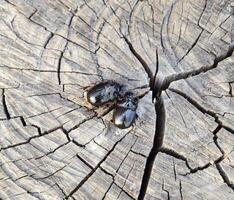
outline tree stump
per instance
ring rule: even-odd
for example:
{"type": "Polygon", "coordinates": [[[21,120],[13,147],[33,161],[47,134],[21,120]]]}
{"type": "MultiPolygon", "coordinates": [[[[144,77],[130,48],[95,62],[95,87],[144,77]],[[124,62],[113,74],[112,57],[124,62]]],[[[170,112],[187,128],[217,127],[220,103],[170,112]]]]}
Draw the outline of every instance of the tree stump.
{"type": "Polygon", "coordinates": [[[186,0],[68,0],[0,0],[0,88],[1,92],[0,115],[0,199],[86,199],[91,200],[112,199],[144,199],[148,200],[165,199],[204,199],[217,200],[234,198],[234,58],[234,1],[186,0]],[[93,108],[85,102],[84,93],[85,88],[105,80],[114,80],[124,85],[136,95],[142,95],[137,110],[139,117],[134,128],[120,130],[111,123],[112,113],[109,105],[99,108],[93,108]]]}

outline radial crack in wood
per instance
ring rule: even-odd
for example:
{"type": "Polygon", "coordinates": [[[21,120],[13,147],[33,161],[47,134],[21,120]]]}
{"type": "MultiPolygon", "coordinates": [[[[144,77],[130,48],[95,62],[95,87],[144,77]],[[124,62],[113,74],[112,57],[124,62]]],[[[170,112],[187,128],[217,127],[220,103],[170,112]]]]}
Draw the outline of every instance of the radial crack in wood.
{"type": "Polygon", "coordinates": [[[196,0],[130,0],[126,1],[116,0],[54,0],[0,0],[0,134],[0,199],[125,199],[143,199],[148,200],[167,199],[233,199],[234,121],[234,58],[233,54],[234,28],[233,2],[229,0],[220,1],[196,0]],[[139,99],[137,111],[138,117],[135,126],[125,130],[118,129],[111,121],[115,104],[111,103],[102,107],[95,108],[86,102],[84,92],[88,87],[109,79],[114,80],[124,86],[124,91],[132,91],[139,99]]]}

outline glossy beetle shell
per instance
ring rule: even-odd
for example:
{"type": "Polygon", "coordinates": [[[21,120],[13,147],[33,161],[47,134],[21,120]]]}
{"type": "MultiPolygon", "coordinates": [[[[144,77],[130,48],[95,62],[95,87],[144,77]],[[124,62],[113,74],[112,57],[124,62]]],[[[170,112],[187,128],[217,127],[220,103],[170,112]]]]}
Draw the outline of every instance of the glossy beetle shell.
{"type": "Polygon", "coordinates": [[[118,104],[115,110],[114,109],[113,117],[112,121],[118,128],[123,129],[129,128],[135,121],[137,116],[136,112],[138,101],[138,99],[133,97],[133,94],[131,93],[127,93],[122,101],[118,103],[118,104]]]}
{"type": "Polygon", "coordinates": [[[110,101],[112,101],[116,99],[119,95],[122,86],[119,84],[113,81],[105,81],[107,82],[102,82],[92,87],[87,91],[86,96],[88,102],[94,106],[100,106],[110,101]]]}

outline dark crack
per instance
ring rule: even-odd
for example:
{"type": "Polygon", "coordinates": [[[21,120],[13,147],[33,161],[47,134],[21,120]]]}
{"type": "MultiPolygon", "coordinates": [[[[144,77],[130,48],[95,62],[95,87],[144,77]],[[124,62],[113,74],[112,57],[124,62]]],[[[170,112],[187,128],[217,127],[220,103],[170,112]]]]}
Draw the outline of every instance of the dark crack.
{"type": "Polygon", "coordinates": [[[81,186],[82,188],[82,186],[95,172],[100,166],[114,150],[117,145],[118,144],[130,133],[128,132],[119,140],[118,140],[104,157],[91,171],[91,172],[87,174],[85,178],[64,198],[67,199],[73,195],[74,193],[78,191],[81,186]]]}
{"type": "Polygon", "coordinates": [[[23,126],[27,126],[26,122],[23,116],[21,116],[19,117],[23,126]]]}
{"type": "Polygon", "coordinates": [[[53,176],[57,173],[65,168],[68,164],[67,164],[62,167],[56,170],[52,173],[46,176],[42,177],[33,177],[32,175],[32,179],[33,178],[36,180],[40,180],[49,178],[53,176]]]}
{"type": "MultiPolygon", "coordinates": [[[[119,165],[119,166],[116,171],[115,175],[114,175],[110,173],[106,170],[100,166],[100,168],[102,168],[105,173],[111,176],[113,180],[108,189],[104,195],[105,196],[101,199],[104,200],[109,190],[112,186],[114,184],[116,184],[119,188],[132,198],[134,198],[129,194],[126,193],[128,192],[124,191],[123,187],[119,187],[115,182],[115,179],[116,173],[117,175],[123,163],[126,159],[128,156],[131,151],[132,153],[132,148],[135,144],[137,140],[137,138],[131,146],[130,149],[123,159],[122,160],[120,164],[119,165]]],[[[122,193],[119,193],[118,198],[119,196],[119,195],[122,193]]],[[[127,181],[127,178],[126,179],[127,181]]]]}
{"type": "Polygon", "coordinates": [[[42,133],[39,132],[39,134],[28,138],[28,140],[26,140],[26,141],[14,144],[4,147],[3,146],[0,150],[1,153],[2,150],[6,150],[7,149],[12,148],[26,144],[30,143],[31,140],[42,136],[47,135],[61,128],[61,126],[57,126],[59,127],[56,127],[47,131],[46,131],[42,133]]]}
{"type": "Polygon", "coordinates": [[[58,79],[58,83],[60,86],[61,82],[61,78],[60,74],[61,70],[61,63],[63,56],[64,53],[67,47],[68,43],[67,41],[66,44],[63,50],[60,54],[60,56],[58,60],[57,73],[58,79]]]}
{"type": "Polygon", "coordinates": [[[229,179],[228,175],[226,174],[224,170],[220,164],[221,163],[216,163],[216,167],[218,171],[224,182],[225,183],[226,183],[228,187],[230,187],[234,192],[234,186],[233,182],[229,179]]]}
{"type": "Polygon", "coordinates": [[[177,180],[177,178],[176,167],[175,162],[173,158],[173,169],[175,181],[177,180]]]}
{"type": "Polygon", "coordinates": [[[40,136],[42,135],[42,132],[40,127],[34,124],[30,124],[30,126],[35,127],[37,130],[40,136]]]}
{"type": "Polygon", "coordinates": [[[177,62],[176,66],[188,55],[198,42],[204,30],[202,30],[194,42],[191,46],[186,52],[177,62]]]}
{"type": "Polygon", "coordinates": [[[227,83],[229,84],[229,91],[228,93],[232,98],[234,93],[233,90],[232,85],[234,82],[234,81],[232,82],[227,83]]]}
{"type": "MultiPolygon", "coordinates": [[[[213,165],[219,163],[225,158],[225,154],[224,153],[219,157],[216,160],[212,161],[209,162],[201,166],[200,166],[193,168],[189,165],[188,159],[183,155],[179,153],[172,149],[168,149],[168,148],[163,147],[161,148],[160,148],[159,152],[164,153],[177,159],[184,161],[186,166],[189,170],[189,172],[182,174],[179,175],[185,176],[196,173],[196,172],[204,170],[213,165]]],[[[176,181],[176,170],[175,165],[173,160],[174,169],[174,173],[175,179],[176,181]]]]}
{"type": "Polygon", "coordinates": [[[127,44],[128,44],[129,48],[132,53],[137,59],[141,64],[143,67],[148,76],[150,81],[150,85],[151,85],[151,81],[152,83],[154,77],[153,74],[148,65],[141,56],[141,55],[137,53],[130,41],[124,36],[123,37],[124,39],[127,44]]]}
{"type": "Polygon", "coordinates": [[[141,157],[147,158],[147,156],[139,152],[137,152],[131,149],[130,151],[135,154],[138,155],[143,156],[141,157]]]}
{"type": "Polygon", "coordinates": [[[87,166],[92,170],[94,170],[94,168],[84,159],[80,156],[78,155],[80,154],[76,154],[77,158],[80,160],[87,166]]]}
{"type": "Polygon", "coordinates": [[[234,134],[234,130],[230,127],[226,125],[223,124],[220,120],[217,114],[218,114],[211,110],[207,109],[200,104],[195,100],[189,96],[185,93],[177,89],[171,88],[169,88],[169,90],[181,96],[185,99],[197,109],[204,114],[207,114],[214,118],[216,123],[217,123],[221,126],[226,130],[232,133],[233,134],[234,134]]]}
{"type": "Polygon", "coordinates": [[[11,117],[9,113],[6,101],[5,89],[2,89],[2,101],[3,109],[7,119],[9,119],[7,120],[11,119],[11,117]]]}
{"type": "Polygon", "coordinates": [[[216,68],[220,62],[221,62],[230,57],[234,51],[234,44],[232,44],[229,48],[227,52],[220,56],[215,58],[213,63],[212,65],[204,66],[200,68],[192,70],[185,72],[183,72],[176,74],[171,75],[165,78],[165,81],[163,85],[163,90],[167,89],[172,82],[180,80],[189,78],[190,77],[196,76],[202,73],[206,73],[206,72],[216,68]]]}
{"type": "Polygon", "coordinates": [[[85,148],[85,145],[80,143],[75,140],[71,140],[71,142],[75,144],[77,146],[83,148],[85,148]]]}
{"type": "Polygon", "coordinates": [[[71,131],[76,129],[80,127],[80,125],[81,125],[90,120],[94,118],[95,117],[97,117],[97,113],[94,113],[94,114],[84,119],[80,122],[68,130],[67,129],[67,133],[70,133],[71,131]]]}
{"type": "Polygon", "coordinates": [[[49,44],[50,41],[53,37],[54,35],[51,31],[50,34],[47,40],[44,45],[44,49],[46,49],[48,44],[49,44]]]}
{"type": "Polygon", "coordinates": [[[162,189],[165,193],[166,191],[167,196],[167,200],[170,200],[170,195],[169,191],[165,189],[164,184],[164,179],[162,185],[162,189]]]}
{"type": "Polygon", "coordinates": [[[143,200],[146,193],[146,192],[151,174],[155,158],[161,147],[163,142],[164,131],[165,127],[165,118],[166,116],[164,104],[162,97],[160,97],[158,101],[155,105],[156,117],[156,128],[153,142],[153,146],[146,161],[144,172],[141,184],[140,192],[138,198],[138,200],[143,200]]]}
{"type": "Polygon", "coordinates": [[[123,192],[128,195],[131,199],[135,200],[135,198],[127,192],[124,190],[124,188],[125,186],[129,176],[134,168],[135,162],[137,161],[135,161],[132,166],[125,179],[123,186],[121,188],[121,192],[118,194],[117,199],[118,200],[122,192],[123,192]]]}
{"type": "Polygon", "coordinates": [[[66,142],[61,145],[60,145],[53,150],[41,156],[34,158],[36,160],[40,159],[53,153],[54,153],[61,148],[69,143],[71,141],[68,141],[66,142]]]}
{"type": "Polygon", "coordinates": [[[182,187],[182,181],[180,180],[179,184],[180,190],[180,194],[181,200],[183,200],[183,196],[182,187]]]}
{"type": "Polygon", "coordinates": [[[164,153],[173,157],[180,160],[184,161],[188,169],[192,170],[192,169],[189,164],[187,158],[183,155],[171,149],[165,148],[166,147],[161,147],[159,150],[159,152],[164,153]]]}

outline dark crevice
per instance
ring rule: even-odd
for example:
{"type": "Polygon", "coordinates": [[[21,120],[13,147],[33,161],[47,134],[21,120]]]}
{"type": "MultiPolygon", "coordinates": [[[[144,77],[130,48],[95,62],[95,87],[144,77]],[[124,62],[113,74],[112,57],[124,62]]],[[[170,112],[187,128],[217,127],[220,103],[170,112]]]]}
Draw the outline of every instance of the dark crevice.
{"type": "Polygon", "coordinates": [[[130,10],[131,10],[129,15],[128,26],[128,34],[130,37],[130,31],[132,20],[132,16],[135,10],[137,5],[139,2],[139,0],[137,0],[135,4],[134,4],[132,8],[130,4],[129,3],[130,10]]]}
{"type": "Polygon", "coordinates": [[[198,74],[204,73],[208,71],[217,67],[219,63],[228,58],[231,56],[234,50],[234,45],[231,45],[226,53],[220,56],[215,58],[213,64],[208,66],[204,66],[200,68],[189,71],[176,74],[166,77],[163,87],[163,90],[167,89],[172,82],[177,81],[182,79],[186,79],[190,77],[200,75],[198,74]]]}
{"type": "Polygon", "coordinates": [[[32,139],[40,137],[46,135],[55,131],[61,128],[61,126],[57,126],[59,127],[56,127],[47,131],[44,132],[40,134],[40,133],[37,135],[31,137],[26,140],[26,141],[14,144],[4,147],[0,148],[0,151],[15,147],[30,143],[30,142],[32,139]]]}
{"type": "Polygon", "coordinates": [[[201,112],[204,114],[207,114],[213,117],[214,118],[216,123],[217,123],[223,128],[233,134],[234,134],[234,130],[230,127],[227,127],[229,126],[223,124],[220,120],[217,114],[213,111],[205,108],[201,105],[195,100],[189,96],[185,93],[179,90],[173,88],[169,88],[170,91],[175,93],[183,97],[184,98],[191,104],[201,112]]]}
{"type": "Polygon", "coordinates": [[[173,157],[180,160],[184,161],[188,169],[192,170],[192,169],[189,164],[187,159],[184,155],[180,154],[177,152],[171,149],[165,148],[166,147],[161,147],[159,150],[159,152],[164,153],[173,157]]]}
{"type": "Polygon", "coordinates": [[[203,32],[203,30],[202,30],[194,42],[184,55],[179,59],[176,65],[177,66],[190,52],[195,46],[198,42],[203,32]]]}
{"type": "Polygon", "coordinates": [[[189,96],[185,93],[179,90],[173,88],[169,88],[170,91],[175,93],[181,96],[185,99],[191,104],[197,108],[198,110],[204,114],[207,114],[215,118],[217,118],[216,113],[207,109],[206,109],[202,106],[196,101],[189,96]]]}
{"type": "Polygon", "coordinates": [[[129,48],[132,53],[137,59],[141,64],[142,65],[150,80],[150,86],[152,82],[154,77],[152,72],[148,65],[140,55],[141,54],[138,54],[129,40],[124,36],[123,37],[124,39],[127,44],[128,44],[129,48]]]}
{"type": "Polygon", "coordinates": [[[106,170],[101,166],[98,168],[104,173],[112,177],[112,181],[114,181],[114,175],[109,172],[106,170]]]}
{"type": "Polygon", "coordinates": [[[40,159],[53,153],[55,153],[55,151],[56,151],[69,143],[71,141],[68,141],[66,142],[61,145],[60,145],[54,149],[54,150],[47,153],[43,155],[33,159],[37,160],[40,159]]]}
{"type": "Polygon", "coordinates": [[[60,168],[52,173],[46,176],[42,177],[37,177],[39,178],[32,176],[30,176],[36,180],[39,180],[46,179],[53,176],[60,171],[64,169],[67,165],[68,164],[65,165],[61,168],[60,168]]]}
{"type": "Polygon", "coordinates": [[[173,169],[175,181],[177,180],[177,178],[176,167],[175,162],[173,158],[173,169]]]}
{"type": "MultiPolygon", "coordinates": [[[[179,175],[186,176],[190,174],[193,174],[199,171],[206,169],[214,164],[221,162],[225,157],[224,158],[224,154],[217,158],[216,160],[208,162],[208,163],[202,166],[200,166],[193,168],[189,165],[188,160],[185,156],[180,154],[172,149],[168,149],[164,147],[160,148],[159,152],[164,153],[173,157],[180,160],[184,161],[186,165],[189,170],[189,172],[182,174],[179,175]]],[[[174,173],[175,179],[176,181],[176,171],[174,161],[173,159],[174,169],[174,173]]]]}
{"type": "Polygon", "coordinates": [[[205,5],[204,6],[201,14],[198,21],[198,26],[201,28],[200,22],[203,15],[207,7],[207,0],[205,0],[205,5]]]}
{"type": "Polygon", "coordinates": [[[133,200],[134,200],[136,199],[132,196],[125,190],[119,186],[115,183],[114,184],[121,189],[121,191],[119,195],[120,196],[122,192],[128,196],[128,200],[129,198],[133,200]]]}
{"type": "Polygon", "coordinates": [[[28,17],[28,19],[31,19],[33,16],[37,11],[36,7],[35,10],[35,11],[31,13],[28,17]]]}
{"type": "Polygon", "coordinates": [[[84,119],[80,122],[68,130],[67,129],[67,133],[69,133],[74,130],[80,127],[80,125],[81,125],[90,120],[94,118],[95,117],[97,117],[97,113],[94,113],[94,114],[84,119]]]}
{"type": "Polygon", "coordinates": [[[69,133],[68,132],[65,128],[61,127],[62,132],[66,135],[68,141],[70,142],[71,140],[70,136],[69,138],[69,133]]]}
{"type": "Polygon", "coordinates": [[[130,152],[135,153],[133,154],[139,155],[145,158],[147,157],[147,156],[139,152],[137,152],[131,149],[130,152]]]}
{"type": "Polygon", "coordinates": [[[229,186],[227,187],[230,187],[234,192],[234,184],[233,183],[229,178],[220,164],[221,163],[216,163],[216,167],[218,171],[224,182],[225,183],[229,186]]]}
{"type": "Polygon", "coordinates": [[[41,128],[39,126],[32,124],[30,124],[31,126],[36,128],[40,136],[41,134],[42,136],[41,128]]]}
{"type": "Polygon", "coordinates": [[[94,169],[89,163],[78,154],[76,154],[77,158],[80,160],[87,166],[92,170],[94,169]]]}
{"type": "Polygon", "coordinates": [[[104,147],[97,142],[96,142],[95,138],[98,136],[100,135],[98,135],[93,139],[89,141],[92,141],[97,145],[107,151],[108,151],[108,149],[104,147]]]}
{"type": "Polygon", "coordinates": [[[77,146],[82,147],[80,148],[85,148],[85,145],[80,143],[75,140],[71,140],[71,142],[75,144],[77,146]]]}
{"type": "MultiPolygon", "coordinates": [[[[113,184],[114,184],[120,188],[122,188],[120,189],[126,193],[128,193],[123,189],[124,185],[123,187],[118,186],[114,181],[116,174],[118,174],[119,171],[123,163],[126,159],[128,156],[130,152],[132,152],[131,148],[132,150],[132,148],[135,144],[137,140],[137,138],[131,146],[130,149],[123,159],[122,160],[117,169],[116,170],[115,175],[114,175],[110,173],[106,170],[100,166],[101,170],[102,168],[104,172],[112,177],[113,180],[111,184],[103,197],[102,200],[104,200],[109,190],[113,184]]],[[[117,198],[118,200],[118,198],[121,193],[122,192],[120,192],[117,198]]],[[[132,196],[128,194],[126,195],[129,195],[132,199],[132,196]]],[[[126,177],[126,181],[127,179],[129,177],[126,177]]]]}
{"type": "Polygon", "coordinates": [[[183,200],[182,185],[181,179],[179,184],[180,188],[180,194],[181,200],[183,200]]]}
{"type": "Polygon", "coordinates": [[[84,1],[86,6],[94,13],[97,18],[98,20],[99,18],[99,17],[97,13],[86,1],[87,0],[82,0],[84,1]]]}
{"type": "Polygon", "coordinates": [[[199,166],[195,168],[189,169],[191,170],[187,173],[183,174],[180,175],[186,176],[190,174],[193,174],[199,171],[204,170],[211,166],[212,164],[212,162],[210,162],[202,166],[199,166]]]}
{"type": "Polygon", "coordinates": [[[131,168],[128,173],[125,179],[124,183],[121,188],[121,193],[118,194],[117,199],[118,200],[122,192],[126,193],[131,199],[135,200],[135,198],[127,192],[124,190],[124,188],[129,177],[129,176],[134,168],[135,162],[137,161],[135,161],[131,167],[131,168]]]}
{"type": "Polygon", "coordinates": [[[163,142],[164,133],[165,125],[165,114],[166,116],[164,104],[162,97],[160,97],[158,101],[155,105],[156,117],[156,128],[153,142],[153,146],[146,161],[144,172],[141,184],[140,192],[138,198],[138,200],[143,200],[146,193],[146,192],[151,174],[155,158],[161,147],[163,142]]]}
{"type": "Polygon", "coordinates": [[[44,45],[44,49],[48,48],[47,47],[47,46],[54,35],[51,31],[50,34],[47,40],[44,45]]]}
{"type": "Polygon", "coordinates": [[[6,89],[2,89],[2,101],[3,109],[7,119],[9,119],[7,120],[11,119],[11,117],[9,113],[6,101],[5,90],[6,89]]]}
{"type": "MultiPolygon", "coordinates": [[[[54,73],[58,73],[58,69],[56,70],[43,70],[39,69],[27,68],[17,68],[11,67],[4,65],[0,65],[0,67],[4,67],[12,70],[25,71],[30,71],[39,72],[44,73],[42,72],[48,73],[46,72],[54,73]]],[[[96,76],[100,77],[100,75],[93,73],[95,74],[89,73],[87,73],[79,71],[61,71],[59,68],[59,73],[62,74],[80,74],[90,76],[96,76]]],[[[61,58],[68,60],[67,58],[63,57],[60,56],[59,60],[60,58],[63,59],[61,58]]]]}
{"type": "Polygon", "coordinates": [[[24,120],[23,116],[21,116],[19,117],[23,126],[27,126],[25,119],[24,120]]]}
{"type": "Polygon", "coordinates": [[[162,190],[167,193],[167,200],[170,200],[170,195],[169,191],[164,188],[164,179],[162,185],[162,190]]]}
{"type": "Polygon", "coordinates": [[[64,196],[66,196],[66,194],[64,190],[60,187],[58,183],[55,183],[56,187],[57,186],[64,196]]]}
{"type": "Polygon", "coordinates": [[[109,186],[106,191],[103,197],[102,196],[102,200],[104,200],[106,197],[109,191],[114,183],[114,180],[109,186]]]}
{"type": "Polygon", "coordinates": [[[77,192],[82,185],[91,177],[100,166],[107,158],[114,150],[118,143],[119,144],[129,133],[128,131],[120,140],[116,142],[110,150],[98,164],[92,169],[90,173],[88,173],[84,179],[64,198],[67,199],[72,196],[75,192],[77,192]]]}
{"type": "Polygon", "coordinates": [[[229,94],[232,98],[233,96],[233,92],[232,83],[234,83],[234,82],[229,82],[229,94]]]}
{"type": "Polygon", "coordinates": [[[218,143],[218,138],[217,133],[221,130],[222,126],[220,125],[218,125],[216,129],[213,132],[214,135],[213,139],[215,144],[222,154],[222,156],[214,162],[216,167],[224,182],[233,190],[234,190],[234,184],[229,179],[227,175],[223,169],[220,164],[223,159],[224,161],[226,153],[225,152],[218,143]]]}
{"type": "Polygon", "coordinates": [[[218,143],[218,138],[217,133],[221,130],[222,126],[220,125],[219,124],[213,132],[213,136],[214,134],[213,139],[213,140],[215,144],[219,150],[222,154],[224,157],[225,153],[224,151],[218,143]]]}
{"type": "Polygon", "coordinates": [[[65,49],[66,49],[68,42],[67,42],[64,49],[60,54],[60,56],[58,60],[57,74],[58,78],[58,83],[60,86],[61,82],[61,78],[60,74],[61,68],[61,63],[65,49]]]}

